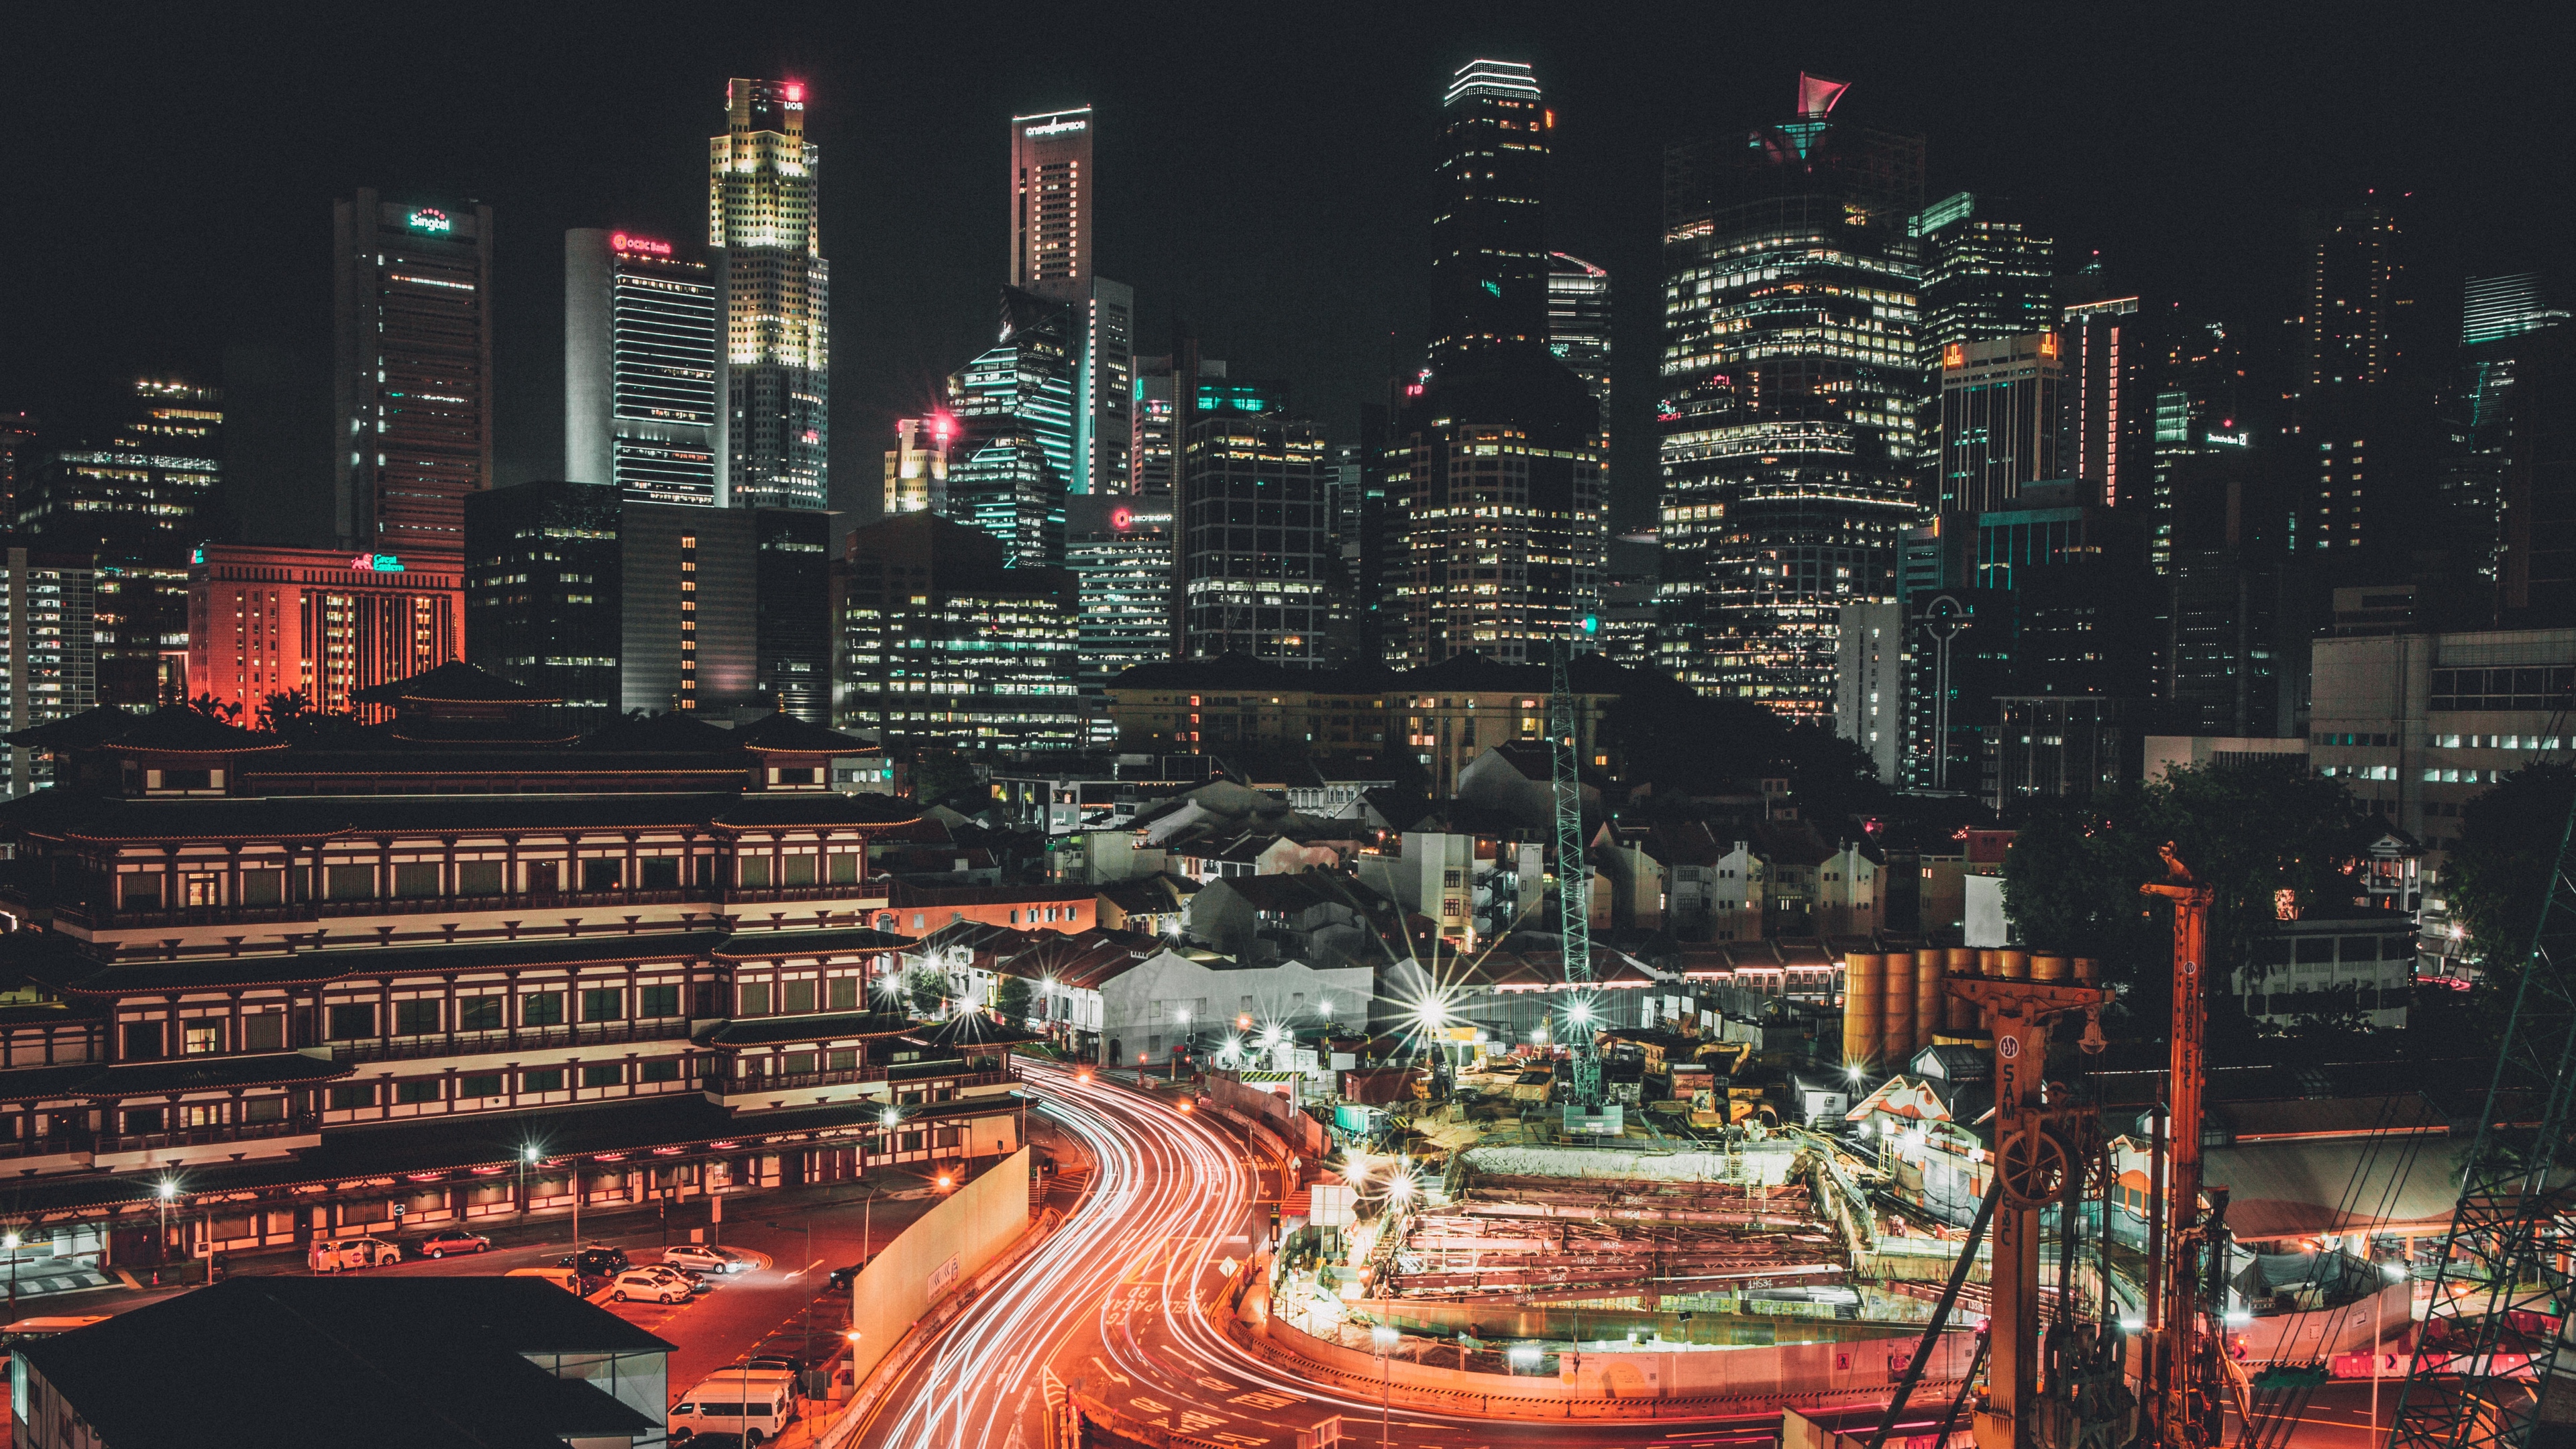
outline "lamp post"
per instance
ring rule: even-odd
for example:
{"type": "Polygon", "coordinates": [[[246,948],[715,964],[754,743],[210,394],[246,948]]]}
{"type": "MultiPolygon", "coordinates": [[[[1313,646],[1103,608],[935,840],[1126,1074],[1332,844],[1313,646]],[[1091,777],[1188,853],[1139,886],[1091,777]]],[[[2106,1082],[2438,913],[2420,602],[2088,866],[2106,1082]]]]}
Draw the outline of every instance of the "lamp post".
{"type": "MultiPolygon", "coordinates": [[[[160,1235],[156,1243],[156,1259],[155,1282],[157,1286],[159,1274],[157,1263],[166,1260],[169,1205],[175,1196],[176,1188],[173,1182],[165,1178],[158,1185],[156,1189],[160,1218],[160,1235]]],[[[14,1278],[14,1259],[13,1255],[13,1282],[14,1278]]]]}
{"type": "MultiPolygon", "coordinates": [[[[523,1223],[532,1211],[532,1202],[527,1189],[527,1168],[539,1160],[539,1150],[533,1146],[527,1146],[520,1152],[517,1173],[519,1198],[523,1223]]],[[[575,1246],[577,1252],[579,1247],[576,1241],[575,1246]]]]}
{"type": "Polygon", "coordinates": [[[17,1232],[10,1232],[0,1238],[0,1246],[5,1246],[9,1256],[8,1313],[9,1321],[15,1322],[17,1317],[17,1293],[16,1286],[18,1255],[21,1239],[17,1232]]]}
{"type": "Polygon", "coordinates": [[[1382,1372],[1382,1410],[1381,1441],[1382,1449],[1387,1449],[1391,1442],[1391,1351],[1400,1338],[1398,1331],[1388,1325],[1380,1324],[1373,1327],[1371,1337],[1380,1359],[1382,1372]]]}

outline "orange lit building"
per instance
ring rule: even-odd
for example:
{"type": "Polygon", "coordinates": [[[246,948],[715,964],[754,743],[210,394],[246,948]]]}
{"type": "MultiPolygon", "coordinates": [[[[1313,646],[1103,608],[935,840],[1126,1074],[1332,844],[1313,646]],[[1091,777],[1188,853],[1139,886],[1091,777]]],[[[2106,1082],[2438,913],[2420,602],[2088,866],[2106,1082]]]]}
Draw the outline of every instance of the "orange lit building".
{"type": "Polygon", "coordinates": [[[198,550],[189,575],[189,687],[192,694],[240,704],[247,724],[272,693],[303,690],[318,711],[348,710],[357,691],[419,674],[464,656],[462,558],[455,554],[393,554],[210,543],[198,550]]]}

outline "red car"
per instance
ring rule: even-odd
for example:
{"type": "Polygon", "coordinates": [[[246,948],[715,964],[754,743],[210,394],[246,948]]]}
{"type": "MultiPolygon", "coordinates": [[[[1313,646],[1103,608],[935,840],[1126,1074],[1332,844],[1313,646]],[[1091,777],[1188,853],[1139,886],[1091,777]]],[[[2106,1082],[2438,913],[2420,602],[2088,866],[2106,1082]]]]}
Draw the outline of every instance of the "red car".
{"type": "Polygon", "coordinates": [[[491,1241],[486,1237],[459,1229],[449,1229],[428,1235],[419,1241],[416,1250],[419,1254],[432,1258],[441,1258],[449,1254],[481,1253],[490,1250],[491,1241]]]}

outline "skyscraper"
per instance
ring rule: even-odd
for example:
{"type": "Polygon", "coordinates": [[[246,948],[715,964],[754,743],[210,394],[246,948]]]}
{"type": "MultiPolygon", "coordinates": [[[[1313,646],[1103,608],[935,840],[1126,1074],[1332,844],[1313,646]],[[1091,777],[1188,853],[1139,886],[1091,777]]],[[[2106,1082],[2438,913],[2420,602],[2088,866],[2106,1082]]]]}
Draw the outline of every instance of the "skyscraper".
{"type": "Polygon", "coordinates": [[[371,188],[335,204],[335,529],[341,546],[394,553],[461,550],[463,497],[493,485],[493,410],[492,211],[487,205],[386,202],[371,188]]]}
{"type": "MultiPolygon", "coordinates": [[[[0,535],[0,728],[13,732],[78,714],[98,705],[92,559],[89,553],[26,549],[21,539],[0,535]]],[[[0,781],[0,797],[14,798],[47,781],[37,752],[24,746],[9,746],[5,781],[0,781]]]]}
{"type": "Polygon", "coordinates": [[[730,501],[733,506],[823,508],[828,505],[829,266],[819,250],[819,150],[804,139],[807,91],[800,82],[733,78],[728,83],[727,133],[711,138],[709,246],[722,249],[726,268],[725,336],[729,374],[730,501]]]}
{"type": "Polygon", "coordinates": [[[1944,513],[1972,515],[2009,504],[2026,485],[2060,477],[2058,435],[2062,376],[2060,334],[2050,332],[1946,345],[1940,359],[1939,454],[1937,508],[1944,513]]]}
{"type": "Polygon", "coordinates": [[[2021,222],[1979,213],[1980,198],[1962,191],[1930,205],[1908,220],[1908,233],[1918,241],[1923,269],[1921,329],[1925,349],[1935,353],[1948,346],[2048,331],[2057,323],[2051,295],[2054,241],[2030,234],[2021,222]]]}
{"type": "Polygon", "coordinates": [[[1007,565],[1001,546],[984,533],[923,512],[885,518],[850,532],[839,631],[841,653],[839,719],[847,727],[873,731],[890,750],[902,747],[1067,749],[1081,742],[1081,723],[1075,682],[1076,594],[1073,579],[1061,569],[1007,565]]]}
{"type": "Polygon", "coordinates": [[[1068,337],[1073,403],[1067,490],[1074,495],[1130,491],[1131,414],[1134,398],[1133,290],[1126,285],[1096,276],[1093,270],[1093,113],[1090,107],[1012,118],[1012,251],[1008,285],[1065,305],[1073,312],[1068,337]]]}
{"type": "Polygon", "coordinates": [[[1601,410],[1601,428],[1606,446],[1611,397],[1612,299],[1611,275],[1604,268],[1562,252],[1551,252],[1548,280],[1548,333],[1550,353],[1582,379],[1594,395],[1601,410]]]}
{"type": "Polygon", "coordinates": [[[1527,346],[1547,339],[1549,257],[1544,243],[1543,192],[1552,122],[1531,68],[1525,63],[1478,59],[1458,68],[1444,97],[1439,161],[1439,208],[1432,221],[1433,329],[1429,351],[1434,371],[1498,346],[1527,346]]]}
{"type": "Polygon", "coordinates": [[[1093,745],[1114,745],[1116,730],[1107,717],[1106,685],[1128,668],[1172,657],[1170,610],[1174,557],[1171,507],[1167,498],[1098,495],[1069,500],[1065,563],[1076,584],[1079,650],[1077,673],[1093,745]]]}
{"type": "Polygon", "coordinates": [[[2185,498],[2198,480],[2211,473],[2210,460],[2219,460],[2220,471],[2228,470],[2255,445],[2255,431],[2242,421],[2244,371],[2238,349],[2225,324],[2216,319],[2168,315],[2157,341],[2161,365],[2156,383],[2150,496],[2149,561],[2158,574],[2170,573],[2177,546],[2208,546],[2177,543],[2186,508],[2185,498]]]}
{"type": "Polygon", "coordinates": [[[1597,607],[1606,540],[1601,397],[1551,350],[1550,273],[1542,201],[1553,118],[1527,64],[1480,59],[1458,68],[1443,99],[1438,208],[1432,220],[1433,315],[1426,367],[1403,391],[1399,415],[1383,448],[1387,499],[1403,542],[1382,561],[1388,653],[1399,663],[1430,666],[1465,651],[1516,664],[1544,658],[1553,639],[1583,636],[1579,621],[1597,607]]]}
{"type": "Polygon", "coordinates": [[[1669,149],[1665,163],[1666,339],[1662,368],[1663,666],[1699,690],[1756,700],[1794,718],[1823,719],[1833,708],[1839,607],[1894,595],[1898,546],[1914,515],[1909,483],[1928,389],[1919,349],[1920,264],[1906,222],[1922,208],[1923,140],[1829,120],[1843,84],[1802,76],[1797,111],[1785,120],[1669,149]]]}
{"type": "Polygon", "coordinates": [[[1221,408],[1204,411],[1192,425],[1183,454],[1181,492],[1178,501],[1179,657],[1200,659],[1235,652],[1275,663],[1319,667],[1329,662],[1326,584],[1332,555],[1327,505],[1334,474],[1326,438],[1317,426],[1280,415],[1221,408]]]}
{"type": "Polygon", "coordinates": [[[2157,352],[2137,296],[2066,306],[2059,331],[2064,379],[2061,390],[2063,412],[2059,475],[2086,483],[2091,500],[2110,507],[2135,507],[2151,494],[2157,352]]]}
{"type": "Polygon", "coordinates": [[[2418,315],[2407,289],[2400,226],[2391,211],[2374,203],[2305,219],[2307,293],[2299,322],[2300,354],[2292,410],[2292,468],[2306,477],[2293,499],[2293,549],[2322,558],[2329,583],[2357,584],[2410,577],[2414,567],[2407,557],[2430,543],[2425,528],[2439,492],[2433,481],[2440,451],[2433,387],[2418,374],[2424,356],[2406,357],[2407,321],[2418,315]]]}
{"type": "Polygon", "coordinates": [[[947,380],[947,415],[957,431],[949,445],[943,516],[984,530],[1002,543],[1009,566],[1051,566],[1061,562],[1067,481],[1076,463],[1073,350],[1079,345],[1078,318],[1073,308],[1015,287],[1002,288],[998,342],[947,380]]]}
{"type": "Polygon", "coordinates": [[[721,255],[704,262],[679,254],[672,243],[623,231],[575,229],[565,233],[566,353],[565,478],[611,484],[637,501],[722,506],[729,463],[728,356],[723,337],[725,266],[721,255]]]}
{"type": "Polygon", "coordinates": [[[897,446],[886,451],[882,515],[923,511],[947,513],[946,487],[951,443],[957,432],[956,420],[948,414],[938,413],[926,418],[909,418],[898,421],[897,446]]]}
{"type": "Polygon", "coordinates": [[[2395,359],[2394,312],[2403,302],[2398,226],[2391,212],[2371,204],[2307,220],[2307,269],[2305,307],[2300,322],[2301,351],[2299,389],[2302,394],[2341,384],[2372,384],[2386,380],[2395,359]]]}

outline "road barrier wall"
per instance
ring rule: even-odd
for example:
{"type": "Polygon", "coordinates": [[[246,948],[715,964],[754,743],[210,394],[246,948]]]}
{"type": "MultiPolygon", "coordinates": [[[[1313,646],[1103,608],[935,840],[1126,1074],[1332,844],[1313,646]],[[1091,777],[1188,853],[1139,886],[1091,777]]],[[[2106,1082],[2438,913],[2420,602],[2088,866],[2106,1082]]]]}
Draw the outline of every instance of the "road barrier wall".
{"type": "Polygon", "coordinates": [[[1025,1147],[980,1174],[910,1225],[875,1256],[852,1283],[852,1377],[863,1381],[913,1324],[965,1280],[971,1279],[1026,1230],[1029,1219],[1030,1150],[1025,1147]]]}

